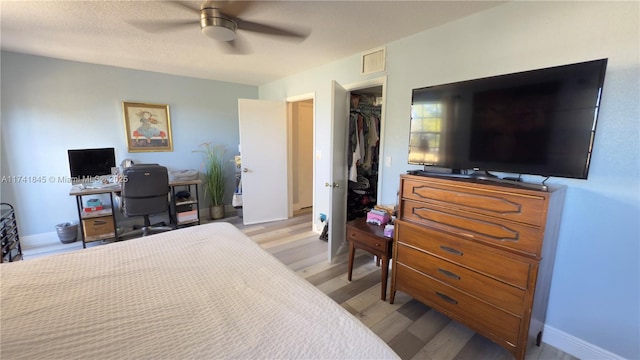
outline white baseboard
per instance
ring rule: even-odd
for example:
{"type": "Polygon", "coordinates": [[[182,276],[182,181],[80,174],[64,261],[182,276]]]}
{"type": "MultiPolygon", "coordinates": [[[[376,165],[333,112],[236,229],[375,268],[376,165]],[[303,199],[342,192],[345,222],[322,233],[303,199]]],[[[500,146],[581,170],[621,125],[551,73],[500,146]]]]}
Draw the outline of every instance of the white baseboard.
{"type": "Polygon", "coordinates": [[[43,247],[61,244],[58,238],[57,231],[52,232],[44,233],[26,236],[20,236],[20,244],[23,250],[34,249],[32,248],[43,247]]]}
{"type": "Polygon", "coordinates": [[[574,336],[547,325],[545,325],[544,328],[542,340],[545,343],[574,356],[580,359],[596,359],[603,360],[607,359],[616,360],[624,360],[624,358],[618,355],[605,350],[574,336]]]}
{"type": "MultiPolygon", "coordinates": [[[[20,243],[23,250],[31,250],[35,248],[47,247],[62,244],[59,240],[58,236],[57,231],[52,231],[54,232],[50,232],[25,236],[20,235],[20,243]]],[[[139,224],[140,222],[139,218],[127,218],[123,219],[118,219],[117,222],[118,227],[122,227],[129,228],[135,224],[139,224]]],[[[82,240],[81,239],[80,234],[78,234],[78,241],[82,240]]]]}

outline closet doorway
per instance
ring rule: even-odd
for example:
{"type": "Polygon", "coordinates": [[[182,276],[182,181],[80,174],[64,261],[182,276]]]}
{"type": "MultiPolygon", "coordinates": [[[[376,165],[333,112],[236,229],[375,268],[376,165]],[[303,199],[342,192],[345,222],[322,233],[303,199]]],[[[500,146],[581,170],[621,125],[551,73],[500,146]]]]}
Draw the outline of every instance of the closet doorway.
{"type": "Polygon", "coordinates": [[[289,196],[291,200],[291,207],[294,214],[302,211],[305,212],[312,209],[313,201],[313,147],[314,143],[313,139],[314,129],[314,103],[312,98],[305,100],[288,102],[289,128],[289,133],[291,137],[289,142],[290,146],[289,154],[290,162],[289,170],[291,177],[289,189],[289,196]]]}
{"type": "Polygon", "coordinates": [[[379,196],[378,183],[380,176],[381,134],[382,128],[381,124],[383,99],[383,86],[379,85],[350,91],[350,108],[348,142],[348,176],[347,207],[346,212],[348,221],[358,218],[366,217],[367,212],[377,204],[379,196]]]}
{"type": "MultiPolygon", "coordinates": [[[[331,155],[335,173],[341,165],[344,172],[345,191],[341,192],[342,202],[333,200],[330,215],[333,225],[330,222],[329,241],[329,261],[333,262],[337,255],[348,251],[348,243],[345,236],[346,232],[346,221],[352,220],[358,217],[366,216],[367,211],[372,208],[380,201],[379,182],[382,172],[380,161],[384,144],[384,104],[386,81],[386,76],[344,86],[345,116],[344,123],[345,129],[341,133],[334,129],[332,138],[336,139],[339,133],[344,142],[342,159],[337,158],[335,154],[331,155]],[[365,144],[364,131],[365,123],[361,121],[357,115],[358,110],[375,114],[376,119],[373,135],[377,132],[377,141],[370,141],[365,144]],[[368,153],[361,149],[360,154],[355,156],[355,145],[360,146],[361,142],[362,146],[371,145],[368,153]],[[357,143],[349,141],[357,135],[364,140],[357,143]],[[363,134],[360,134],[360,122],[362,126],[363,134]]],[[[335,113],[338,109],[341,101],[337,101],[332,105],[335,113]]],[[[376,135],[368,138],[375,139],[376,135]]]]}

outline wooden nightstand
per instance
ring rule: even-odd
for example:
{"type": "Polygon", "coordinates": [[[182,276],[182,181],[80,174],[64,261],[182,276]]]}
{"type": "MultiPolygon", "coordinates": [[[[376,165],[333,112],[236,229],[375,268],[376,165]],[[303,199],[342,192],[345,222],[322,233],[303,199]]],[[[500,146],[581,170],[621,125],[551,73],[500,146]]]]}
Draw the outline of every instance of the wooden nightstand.
{"type": "Polygon", "coordinates": [[[392,254],[393,239],[383,236],[384,226],[379,226],[375,224],[367,223],[365,218],[360,218],[348,222],[346,227],[347,231],[347,238],[349,245],[348,280],[351,281],[355,251],[356,248],[364,250],[376,256],[377,258],[382,260],[381,277],[381,300],[386,300],[386,295],[388,272],[389,260],[392,254]]]}

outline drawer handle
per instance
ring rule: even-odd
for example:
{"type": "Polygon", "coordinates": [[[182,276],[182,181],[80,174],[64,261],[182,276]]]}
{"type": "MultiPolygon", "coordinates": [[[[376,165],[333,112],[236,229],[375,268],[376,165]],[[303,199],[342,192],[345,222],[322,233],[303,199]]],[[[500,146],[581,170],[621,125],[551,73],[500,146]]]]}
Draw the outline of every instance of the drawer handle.
{"type": "Polygon", "coordinates": [[[436,292],[436,296],[437,295],[445,301],[452,304],[457,305],[458,303],[458,301],[446,295],[439,292],[436,292]]]}
{"type": "Polygon", "coordinates": [[[453,248],[442,245],[440,245],[440,248],[445,251],[455,255],[462,256],[463,254],[464,253],[460,251],[453,248]]]}
{"type": "Polygon", "coordinates": [[[96,220],[92,223],[94,223],[94,225],[102,225],[106,224],[106,221],[102,220],[96,220]]]}
{"type": "Polygon", "coordinates": [[[441,273],[448,277],[456,280],[460,280],[462,278],[456,274],[450,271],[440,268],[436,269],[441,273]]]}

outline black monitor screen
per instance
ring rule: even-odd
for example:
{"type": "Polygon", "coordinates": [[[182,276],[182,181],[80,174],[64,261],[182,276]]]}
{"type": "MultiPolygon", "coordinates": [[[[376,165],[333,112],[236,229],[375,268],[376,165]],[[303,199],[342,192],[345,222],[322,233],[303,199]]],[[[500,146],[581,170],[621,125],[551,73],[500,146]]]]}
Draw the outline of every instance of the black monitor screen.
{"type": "Polygon", "coordinates": [[[114,148],[97,148],[93,149],[80,149],[68,150],[68,155],[71,178],[86,178],[107,175],[111,175],[111,168],[116,166],[115,156],[115,152],[114,148]]]}

